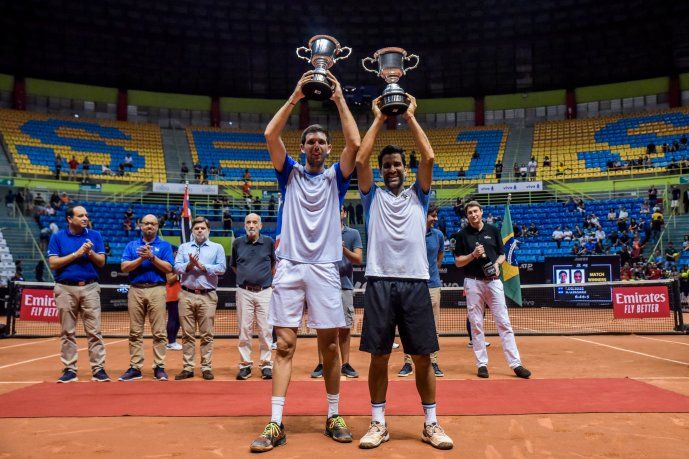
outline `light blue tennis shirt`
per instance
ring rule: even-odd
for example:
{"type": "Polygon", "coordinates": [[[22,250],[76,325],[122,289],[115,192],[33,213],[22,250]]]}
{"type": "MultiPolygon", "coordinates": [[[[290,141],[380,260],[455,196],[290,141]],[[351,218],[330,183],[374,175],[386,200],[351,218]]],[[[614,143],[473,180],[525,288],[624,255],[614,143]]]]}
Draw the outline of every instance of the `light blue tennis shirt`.
{"type": "Polygon", "coordinates": [[[226,258],[224,248],[220,244],[207,240],[199,246],[195,240],[181,245],[178,250],[174,265],[174,271],[181,275],[181,283],[184,287],[195,290],[200,289],[216,289],[218,285],[218,277],[226,272],[226,258]],[[190,253],[198,257],[199,261],[206,269],[206,273],[195,266],[190,271],[186,271],[190,258],[190,253]]]}

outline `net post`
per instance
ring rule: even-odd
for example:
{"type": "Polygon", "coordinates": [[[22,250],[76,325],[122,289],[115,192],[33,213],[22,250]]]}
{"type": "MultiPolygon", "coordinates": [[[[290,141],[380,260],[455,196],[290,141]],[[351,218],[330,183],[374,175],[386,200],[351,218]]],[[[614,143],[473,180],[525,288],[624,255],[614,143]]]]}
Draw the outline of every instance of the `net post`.
{"type": "Polygon", "coordinates": [[[680,282],[679,279],[674,279],[671,286],[673,293],[673,297],[672,306],[675,325],[675,331],[684,332],[689,332],[689,327],[686,326],[683,321],[683,314],[681,300],[680,282]]]}

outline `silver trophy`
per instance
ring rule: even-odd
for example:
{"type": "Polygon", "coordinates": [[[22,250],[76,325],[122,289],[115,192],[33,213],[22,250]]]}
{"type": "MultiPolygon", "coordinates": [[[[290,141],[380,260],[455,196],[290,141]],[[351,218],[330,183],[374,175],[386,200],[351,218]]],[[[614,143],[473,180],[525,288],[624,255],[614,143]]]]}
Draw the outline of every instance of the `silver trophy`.
{"type": "Polygon", "coordinates": [[[296,49],[296,53],[298,57],[311,63],[315,69],[311,80],[302,86],[302,91],[307,99],[318,100],[327,100],[332,96],[333,88],[328,80],[326,71],[338,60],[345,59],[350,56],[352,49],[349,47],[342,47],[336,39],[330,36],[324,35],[316,35],[309,40],[308,47],[301,47],[296,49]],[[305,54],[310,52],[310,57],[305,54]]]}
{"type": "Polygon", "coordinates": [[[362,60],[362,65],[365,70],[376,74],[385,80],[389,85],[383,90],[381,112],[388,116],[393,116],[405,113],[409,105],[403,89],[398,83],[399,79],[409,71],[417,67],[419,63],[419,56],[414,54],[407,55],[407,51],[401,48],[393,47],[386,47],[375,52],[373,58],[367,57],[362,60]],[[404,68],[405,61],[410,61],[415,58],[415,62],[412,66],[404,68]],[[377,69],[367,67],[367,62],[376,63],[379,65],[377,69]]]}

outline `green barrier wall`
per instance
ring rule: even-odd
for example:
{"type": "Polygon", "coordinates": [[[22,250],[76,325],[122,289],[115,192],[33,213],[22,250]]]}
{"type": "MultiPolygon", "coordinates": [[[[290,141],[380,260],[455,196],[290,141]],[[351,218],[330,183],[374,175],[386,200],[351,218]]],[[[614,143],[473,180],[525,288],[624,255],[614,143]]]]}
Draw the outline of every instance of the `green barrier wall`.
{"type": "Polygon", "coordinates": [[[27,94],[40,95],[40,96],[64,98],[89,101],[111,103],[116,103],[117,97],[117,89],[104,87],[86,85],[27,78],[26,81],[26,88],[27,94]]]}
{"type": "Polygon", "coordinates": [[[505,109],[528,108],[543,106],[563,105],[566,101],[566,90],[551,90],[553,91],[529,92],[515,94],[495,95],[485,97],[485,110],[505,109]]]}
{"type": "Polygon", "coordinates": [[[575,90],[577,103],[583,103],[604,100],[617,99],[664,93],[668,93],[669,81],[669,77],[661,77],[652,79],[632,81],[628,82],[594,86],[582,87],[575,90]]]}
{"type": "Polygon", "coordinates": [[[128,103],[132,105],[152,107],[159,107],[173,109],[179,109],[194,110],[209,111],[211,104],[211,98],[207,96],[152,92],[135,90],[130,90],[128,93],[128,103]]]}
{"type": "Polygon", "coordinates": [[[7,91],[12,91],[13,89],[14,77],[10,75],[0,74],[0,90],[7,91]]]}

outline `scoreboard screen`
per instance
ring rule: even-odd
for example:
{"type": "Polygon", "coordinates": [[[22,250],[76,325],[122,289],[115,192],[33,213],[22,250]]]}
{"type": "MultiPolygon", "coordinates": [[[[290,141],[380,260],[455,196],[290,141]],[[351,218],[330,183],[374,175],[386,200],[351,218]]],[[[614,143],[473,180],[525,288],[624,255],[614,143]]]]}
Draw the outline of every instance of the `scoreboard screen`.
{"type": "Polygon", "coordinates": [[[593,303],[610,304],[612,301],[611,292],[613,288],[609,285],[596,286],[597,283],[619,280],[619,256],[586,256],[582,257],[553,257],[545,259],[546,282],[556,284],[553,288],[555,305],[589,305],[593,303]],[[560,286],[557,284],[569,284],[560,286]]]}

